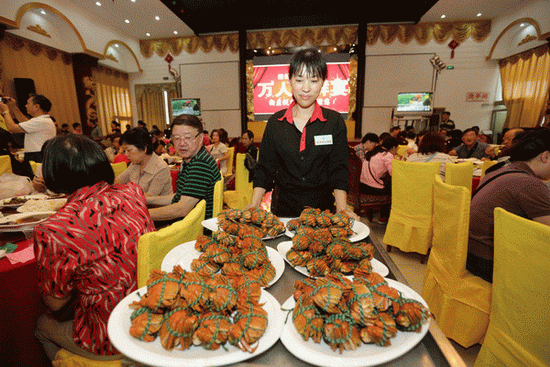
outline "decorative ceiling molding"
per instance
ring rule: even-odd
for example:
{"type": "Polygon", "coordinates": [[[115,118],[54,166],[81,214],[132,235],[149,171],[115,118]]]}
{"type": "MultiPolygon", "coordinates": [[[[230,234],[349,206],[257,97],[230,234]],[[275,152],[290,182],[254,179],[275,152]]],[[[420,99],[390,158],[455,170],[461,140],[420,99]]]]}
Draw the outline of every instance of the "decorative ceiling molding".
{"type": "Polygon", "coordinates": [[[16,24],[15,28],[20,29],[23,16],[29,11],[36,9],[43,9],[48,10],[53,13],[57,15],[67,23],[71,28],[77,37],[82,47],[83,52],[91,56],[95,57],[102,60],[105,56],[98,53],[88,49],[80,33],[74,25],[66,16],[56,9],[51,6],[47,4],[36,2],[32,2],[24,5],[19,8],[16,14],[15,24],[16,24]]]}
{"type": "Polygon", "coordinates": [[[138,69],[140,73],[143,72],[143,71],[137,58],[137,57],[131,48],[125,42],[118,40],[110,40],[105,47],[104,52],[104,57],[108,58],[117,62],[119,61],[113,56],[109,54],[109,56],[107,53],[110,46],[117,44],[124,47],[130,52],[136,63],[138,69]]]}
{"type": "Polygon", "coordinates": [[[492,46],[488,56],[487,55],[486,60],[491,60],[497,45],[506,33],[519,24],[526,23],[531,25],[535,28],[536,32],[536,39],[543,41],[548,37],[548,33],[546,34],[541,34],[541,30],[539,24],[535,19],[531,18],[520,18],[513,22],[508,25],[499,35],[496,39],[492,46]]]}
{"type": "Polygon", "coordinates": [[[51,35],[44,29],[38,24],[34,25],[36,26],[28,26],[27,29],[31,31],[47,37],[51,38],[51,35]]]}

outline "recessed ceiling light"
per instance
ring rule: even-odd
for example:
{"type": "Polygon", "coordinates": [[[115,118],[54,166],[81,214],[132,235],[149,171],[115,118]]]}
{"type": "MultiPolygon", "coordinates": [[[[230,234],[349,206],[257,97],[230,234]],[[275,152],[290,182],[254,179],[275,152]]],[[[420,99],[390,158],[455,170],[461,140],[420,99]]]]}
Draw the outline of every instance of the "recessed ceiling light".
{"type": "Polygon", "coordinates": [[[97,1],[95,4],[98,6],[102,6],[101,2],[97,1]]]}
{"type": "Polygon", "coordinates": [[[46,14],[45,10],[41,10],[40,13],[44,15],[46,15],[46,14]]]}
{"type": "Polygon", "coordinates": [[[441,17],[442,19],[446,17],[447,16],[443,14],[442,16],[441,14],[441,17]]]}
{"type": "Polygon", "coordinates": [[[160,17],[159,16],[155,16],[155,20],[158,20],[156,21],[160,20],[160,17]]]}
{"type": "Polygon", "coordinates": [[[478,12],[477,17],[479,17],[483,14],[481,13],[479,13],[478,12]]]}
{"type": "Polygon", "coordinates": [[[131,22],[127,19],[126,18],[125,23],[129,24],[131,22]]]}
{"type": "Polygon", "coordinates": [[[119,46],[118,44],[114,44],[114,45],[117,49],[119,46]]]}
{"type": "Polygon", "coordinates": [[[150,38],[151,34],[147,32],[146,35],[148,38],[149,36],[150,38]]]}
{"type": "Polygon", "coordinates": [[[179,33],[176,31],[172,32],[176,35],[179,33]]]}
{"type": "Polygon", "coordinates": [[[132,2],[136,2],[136,0],[131,0],[132,2]]]}
{"type": "Polygon", "coordinates": [[[521,22],[520,27],[525,27],[525,25],[526,24],[522,23],[521,22]]]}

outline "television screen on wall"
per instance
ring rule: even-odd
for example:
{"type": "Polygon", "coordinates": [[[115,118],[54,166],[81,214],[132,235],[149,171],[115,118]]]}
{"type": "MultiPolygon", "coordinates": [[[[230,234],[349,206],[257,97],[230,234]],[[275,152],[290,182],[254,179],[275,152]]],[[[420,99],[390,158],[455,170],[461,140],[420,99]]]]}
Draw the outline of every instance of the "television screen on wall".
{"type": "Polygon", "coordinates": [[[183,114],[187,114],[197,116],[201,116],[201,107],[199,98],[175,98],[171,100],[172,118],[176,117],[183,114]]]}
{"type": "Polygon", "coordinates": [[[397,113],[415,114],[431,114],[433,110],[432,97],[432,92],[398,92],[397,110],[396,108],[397,113]]]}

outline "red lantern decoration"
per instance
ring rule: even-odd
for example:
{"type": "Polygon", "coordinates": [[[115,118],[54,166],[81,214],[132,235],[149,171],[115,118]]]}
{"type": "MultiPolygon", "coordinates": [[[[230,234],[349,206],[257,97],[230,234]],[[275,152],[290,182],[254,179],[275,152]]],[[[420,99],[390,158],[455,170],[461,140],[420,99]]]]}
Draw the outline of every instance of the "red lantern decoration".
{"type": "Polygon", "coordinates": [[[448,45],[451,49],[451,59],[454,58],[454,51],[460,44],[456,41],[453,39],[448,45]]]}

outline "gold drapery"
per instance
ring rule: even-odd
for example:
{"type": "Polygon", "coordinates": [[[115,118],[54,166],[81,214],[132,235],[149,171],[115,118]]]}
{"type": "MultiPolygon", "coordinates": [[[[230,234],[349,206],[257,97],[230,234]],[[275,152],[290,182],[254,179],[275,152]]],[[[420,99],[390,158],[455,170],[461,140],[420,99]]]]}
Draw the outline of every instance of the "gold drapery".
{"type": "Polygon", "coordinates": [[[550,53],[548,44],[533,49],[504,59],[499,62],[502,84],[503,101],[507,109],[507,115],[504,127],[510,128],[521,127],[534,127],[539,125],[546,111],[550,84],[550,53]]]}
{"type": "Polygon", "coordinates": [[[167,92],[168,101],[177,96],[175,83],[160,83],[158,84],[139,84],[135,85],[135,94],[139,120],[143,120],[150,129],[154,124],[162,130],[166,129],[166,112],[165,107],[164,92],[167,92]]]}
{"type": "MultiPolygon", "coordinates": [[[[464,42],[468,37],[480,42],[487,38],[491,29],[491,20],[481,20],[480,21],[406,24],[375,24],[367,26],[367,45],[373,45],[379,41],[385,44],[390,44],[396,41],[407,44],[414,40],[421,44],[425,44],[432,40],[439,43],[445,42],[451,38],[459,42],[464,42]]],[[[336,26],[335,27],[301,28],[247,32],[247,49],[278,47],[301,46],[308,44],[315,46],[345,44],[353,44],[358,42],[358,26],[336,26]]],[[[165,57],[168,52],[176,56],[184,51],[191,54],[197,52],[200,48],[203,52],[208,53],[215,49],[220,52],[230,51],[234,53],[238,52],[238,33],[220,34],[197,37],[186,37],[145,40],[140,40],[140,51],[144,57],[149,58],[154,54],[160,57],[165,57]]]]}
{"type": "Polygon", "coordinates": [[[0,43],[0,59],[1,75],[4,88],[4,92],[6,96],[16,97],[13,78],[28,78],[34,81],[36,93],[46,96],[52,103],[50,115],[54,117],[59,127],[64,123],[71,125],[75,122],[80,122],[80,118],[71,55],[37,43],[6,33],[0,43]]]}
{"type": "Polygon", "coordinates": [[[123,130],[126,124],[132,124],[132,116],[130,99],[128,74],[103,66],[97,66],[92,71],[92,77],[96,87],[96,97],[98,124],[101,128],[103,134],[112,134],[110,121],[116,120],[120,123],[123,130]]]}

